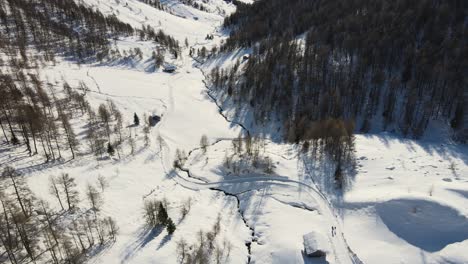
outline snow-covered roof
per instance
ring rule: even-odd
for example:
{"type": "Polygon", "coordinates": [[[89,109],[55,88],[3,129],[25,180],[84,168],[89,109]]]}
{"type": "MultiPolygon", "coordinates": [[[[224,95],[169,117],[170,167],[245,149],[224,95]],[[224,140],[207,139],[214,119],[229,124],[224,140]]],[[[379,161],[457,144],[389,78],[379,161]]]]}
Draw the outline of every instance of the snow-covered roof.
{"type": "Polygon", "coordinates": [[[304,246],[305,252],[307,255],[312,254],[318,251],[325,253],[329,252],[329,245],[327,240],[323,234],[316,232],[311,232],[304,235],[303,234],[304,246]]]}

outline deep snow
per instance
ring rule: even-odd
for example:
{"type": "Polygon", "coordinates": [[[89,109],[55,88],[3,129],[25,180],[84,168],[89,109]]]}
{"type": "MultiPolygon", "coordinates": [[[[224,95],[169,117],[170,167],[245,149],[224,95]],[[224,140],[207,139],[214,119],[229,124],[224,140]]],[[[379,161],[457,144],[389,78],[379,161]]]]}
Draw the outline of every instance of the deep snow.
{"type": "MultiPolygon", "coordinates": [[[[15,160],[13,165],[26,175],[29,184],[37,195],[50,201],[51,205],[58,208],[58,204],[48,192],[46,183],[49,176],[67,172],[76,179],[83,194],[86,184],[96,182],[99,174],[109,180],[109,186],[104,195],[104,204],[101,214],[114,217],[121,231],[115,244],[97,253],[88,262],[97,263],[177,263],[176,242],[181,238],[195,243],[197,230],[209,230],[220,214],[222,227],[219,242],[227,239],[232,245],[229,263],[304,263],[463,263],[468,263],[468,149],[449,142],[404,139],[384,133],[356,136],[356,156],[358,160],[358,170],[348,190],[342,194],[333,189],[323,165],[310,162],[291,145],[278,143],[274,140],[267,140],[263,154],[270,157],[275,167],[273,176],[259,172],[229,173],[223,167],[224,156],[231,151],[231,141],[244,131],[219,113],[218,107],[207,94],[203,74],[198,63],[190,58],[186,48],[178,60],[168,59],[179,68],[172,74],[149,70],[147,62],[155,45],[151,43],[130,38],[117,41],[119,48],[142,48],[144,59],[128,62],[77,65],[65,60],[41,70],[42,77],[60,86],[63,78],[75,86],[81,80],[92,89],[87,96],[94,107],[110,98],[124,113],[126,124],[130,124],[134,112],[161,115],[163,120],[151,130],[151,145],[144,147],[141,128],[128,128],[138,138],[136,155],[130,157],[126,148],[122,160],[114,158],[97,161],[92,155],[81,156],[74,160],[59,164],[42,164],[40,157],[28,158],[21,151],[7,150],[0,153],[0,165],[15,160]],[[142,215],[143,200],[152,198],[168,201],[168,214],[176,221],[177,231],[171,236],[164,230],[147,230],[142,215]],[[312,260],[303,255],[303,235],[312,231],[319,232],[327,239],[331,250],[326,259],[312,260]],[[191,174],[171,168],[176,149],[192,151],[184,167],[191,174]],[[183,221],[179,209],[189,197],[193,202],[192,209],[183,221]],[[205,155],[199,147],[201,135],[207,135],[210,144],[205,155]],[[332,237],[331,226],[337,226],[337,235],[332,237]],[[161,144],[156,140],[159,135],[162,139],[161,144]]],[[[210,46],[226,37],[219,31],[212,42],[204,39],[206,35],[216,31],[223,19],[219,12],[203,12],[173,1],[166,1],[172,14],[148,6],[136,0],[119,1],[83,0],[87,4],[96,7],[106,14],[115,14],[122,20],[138,28],[147,23],[174,36],[182,43],[187,38],[192,47],[210,46]]],[[[213,10],[233,11],[235,7],[221,0],[211,0],[213,10]]],[[[84,130],[83,122],[75,122],[76,133],[82,138],[84,130]]],[[[233,63],[237,56],[226,56],[218,65],[233,63]]],[[[202,69],[207,70],[214,62],[209,62],[202,69]]],[[[82,205],[87,206],[82,194],[82,205]]]]}

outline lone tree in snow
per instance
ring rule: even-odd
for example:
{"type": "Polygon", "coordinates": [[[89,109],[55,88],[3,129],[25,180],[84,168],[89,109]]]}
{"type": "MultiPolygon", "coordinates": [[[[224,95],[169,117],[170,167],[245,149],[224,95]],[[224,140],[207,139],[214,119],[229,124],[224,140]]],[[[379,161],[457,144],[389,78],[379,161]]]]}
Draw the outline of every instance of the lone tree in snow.
{"type": "Polygon", "coordinates": [[[139,126],[140,121],[138,116],[135,112],[134,115],[134,124],[135,126],[139,126]]]}
{"type": "Polygon", "coordinates": [[[175,159],[173,163],[174,168],[183,168],[184,165],[187,159],[187,155],[186,155],[185,151],[177,149],[176,150],[176,155],[175,159]]]}
{"type": "Polygon", "coordinates": [[[111,239],[115,241],[118,233],[119,229],[114,219],[110,217],[108,217],[104,219],[104,221],[108,228],[108,235],[111,239]]]}
{"type": "Polygon", "coordinates": [[[203,135],[200,140],[200,145],[203,152],[205,154],[207,150],[208,144],[208,139],[206,135],[203,135]]]}
{"type": "Polygon", "coordinates": [[[104,176],[100,175],[98,177],[98,182],[100,189],[101,187],[101,192],[105,192],[104,191],[109,185],[108,181],[107,180],[104,176]]]}
{"type": "Polygon", "coordinates": [[[92,210],[97,211],[98,211],[101,206],[103,202],[101,194],[98,191],[93,185],[89,184],[87,186],[86,195],[90,204],[92,210]]]}
{"type": "Polygon", "coordinates": [[[108,152],[109,156],[113,156],[115,154],[115,150],[113,146],[112,146],[109,142],[107,148],[107,154],[108,152]]]}

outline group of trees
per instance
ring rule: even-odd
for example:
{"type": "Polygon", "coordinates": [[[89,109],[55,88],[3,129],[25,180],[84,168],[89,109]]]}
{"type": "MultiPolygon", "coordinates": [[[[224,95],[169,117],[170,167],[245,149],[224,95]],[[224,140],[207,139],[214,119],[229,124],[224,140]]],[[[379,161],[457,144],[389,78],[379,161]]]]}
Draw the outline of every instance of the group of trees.
{"type": "MultiPolygon", "coordinates": [[[[121,51],[110,49],[110,38],[138,33],[142,39],[155,41],[168,48],[175,54],[179,52],[178,42],[169,36],[148,26],[136,31],[129,25],[120,21],[114,16],[107,16],[77,1],[8,0],[0,2],[0,51],[9,61],[0,60],[1,65],[8,63],[6,70],[0,72],[0,122],[1,134],[8,145],[25,146],[30,156],[41,153],[45,156],[46,161],[60,160],[67,150],[74,159],[79,150],[79,140],[76,135],[72,124],[76,117],[88,114],[88,123],[86,135],[91,151],[100,158],[104,153],[122,155],[120,150],[124,137],[122,115],[111,101],[102,105],[95,111],[88,103],[85,96],[88,89],[84,83],[72,88],[66,81],[62,82],[63,92],[58,89],[59,84],[41,80],[38,73],[34,73],[30,68],[39,68],[39,63],[53,61],[56,55],[70,55],[80,62],[95,55],[99,61],[110,55],[118,56],[121,51]]],[[[142,57],[142,51],[136,48],[129,51],[129,56],[142,57]]]]}
{"type": "Polygon", "coordinates": [[[172,235],[176,229],[176,227],[172,219],[168,216],[167,209],[167,202],[166,205],[162,202],[155,200],[147,200],[144,204],[144,216],[146,221],[148,225],[151,229],[155,228],[166,227],[168,234],[172,235]]]}
{"type": "Polygon", "coordinates": [[[266,144],[265,139],[258,137],[252,137],[248,134],[244,137],[241,135],[236,139],[231,140],[232,144],[231,153],[226,153],[223,164],[224,168],[230,173],[238,174],[243,174],[255,172],[260,172],[268,174],[273,174],[274,170],[274,165],[271,159],[268,155],[265,155],[265,148],[266,144]]]}
{"type": "MultiPolygon", "coordinates": [[[[208,0],[203,0],[199,1],[193,0],[179,0],[179,2],[185,5],[190,6],[201,11],[208,12],[210,12],[209,8],[204,4],[208,4],[208,0]]],[[[162,4],[160,0],[138,0],[153,7],[166,12],[172,13],[172,10],[168,7],[162,4]]],[[[220,11],[224,14],[223,10],[217,10],[220,11]]]]}
{"type": "MultiPolygon", "coordinates": [[[[89,105],[83,94],[72,89],[68,84],[64,83],[64,97],[59,98],[56,94],[52,84],[46,84],[35,74],[25,74],[19,70],[15,75],[9,74],[0,74],[0,94],[2,94],[0,101],[0,126],[4,139],[8,144],[17,145],[23,144],[30,155],[35,155],[42,151],[47,161],[60,159],[66,150],[70,152],[73,159],[76,154],[78,143],[73,127],[70,122],[73,118],[82,114],[89,105]]],[[[85,90],[87,89],[84,84],[80,84],[80,89],[85,90]]]]}
{"type": "Polygon", "coordinates": [[[165,6],[162,4],[161,4],[160,0],[139,0],[139,1],[151,6],[160,10],[166,10],[165,6]]]}
{"type": "Polygon", "coordinates": [[[182,238],[177,242],[177,254],[179,263],[183,264],[202,263],[214,263],[218,264],[225,263],[229,261],[232,245],[227,239],[220,241],[219,234],[221,230],[221,217],[219,214],[211,230],[205,232],[201,230],[196,234],[197,240],[194,244],[188,244],[186,240],[182,238]]]}
{"type": "Polygon", "coordinates": [[[465,128],[464,122],[466,111],[466,70],[468,66],[468,41],[466,33],[466,16],[468,5],[466,1],[398,0],[355,0],[347,1],[261,0],[249,5],[237,3],[238,10],[226,19],[224,25],[232,29],[230,37],[222,47],[221,51],[253,47],[253,51],[248,61],[242,66],[243,74],[235,67],[225,70],[215,69],[212,75],[214,86],[224,90],[235,99],[248,103],[253,107],[256,119],[262,122],[269,119],[275,112],[284,123],[288,131],[295,122],[313,122],[330,119],[357,120],[358,130],[366,132],[373,128],[398,131],[405,135],[422,136],[430,119],[442,119],[456,130],[465,128]]]}
{"type": "Polygon", "coordinates": [[[135,32],[130,25],[120,21],[114,16],[106,16],[90,7],[80,4],[75,1],[69,1],[51,0],[47,1],[33,0],[9,0],[0,2],[0,21],[1,19],[0,49],[10,56],[12,63],[19,63],[27,67],[29,61],[27,48],[32,46],[42,53],[45,61],[53,61],[57,52],[71,55],[80,60],[107,49],[109,42],[109,37],[120,35],[130,35],[135,32]],[[17,52],[20,56],[15,59],[17,52]]]}
{"type": "Polygon", "coordinates": [[[169,49],[170,52],[174,54],[180,53],[180,49],[179,42],[176,40],[171,36],[166,34],[160,29],[157,31],[152,27],[149,25],[143,25],[141,30],[139,30],[140,38],[142,40],[152,40],[169,49]]]}
{"type": "Polygon", "coordinates": [[[327,119],[325,120],[312,122],[296,123],[290,126],[289,135],[293,139],[297,139],[297,133],[301,133],[303,140],[301,152],[310,158],[315,161],[327,162],[335,167],[333,175],[333,181],[338,189],[344,188],[351,181],[354,176],[356,163],[355,158],[355,144],[353,132],[354,130],[354,122],[350,121],[344,121],[340,119],[327,119]]]}
{"type": "Polygon", "coordinates": [[[203,3],[199,3],[201,2],[200,1],[190,0],[180,0],[180,2],[186,5],[191,6],[199,10],[207,12],[209,11],[207,7],[203,4],[204,3],[205,3],[209,2],[206,0],[202,0],[202,1],[203,3]]]}
{"type": "Polygon", "coordinates": [[[126,139],[123,122],[123,118],[122,114],[115,104],[110,99],[106,103],[100,104],[97,110],[97,114],[91,107],[87,108],[88,120],[86,135],[89,147],[96,157],[101,157],[106,153],[112,156],[117,152],[118,157],[121,158],[122,145],[126,139]]]}
{"type": "Polygon", "coordinates": [[[19,70],[15,75],[7,74],[0,74],[0,92],[2,96],[0,100],[0,126],[3,137],[7,144],[19,147],[24,146],[30,155],[42,154],[47,162],[62,159],[67,151],[72,159],[84,149],[79,147],[79,140],[76,135],[72,121],[87,116],[86,137],[90,150],[98,157],[102,157],[106,152],[112,156],[116,151],[120,158],[122,144],[126,138],[124,128],[122,114],[113,102],[109,100],[98,107],[97,111],[91,107],[86,98],[86,94],[89,89],[84,83],[80,83],[77,87],[73,88],[65,82],[62,90],[57,89],[56,85],[42,81],[36,74],[25,74],[19,70]]]}
{"type": "Polygon", "coordinates": [[[65,173],[51,179],[50,191],[59,200],[62,210],[56,211],[50,208],[46,202],[35,197],[31,191],[22,175],[12,167],[5,167],[0,177],[0,247],[2,251],[0,262],[9,260],[12,264],[27,263],[42,261],[55,264],[64,263],[82,263],[86,257],[86,253],[116,239],[118,228],[114,220],[109,217],[100,217],[96,210],[78,210],[78,193],[74,179],[65,173]]]}
{"type": "Polygon", "coordinates": [[[69,1],[51,0],[47,1],[35,0],[7,0],[0,3],[0,50],[9,57],[9,65],[20,67],[36,66],[39,61],[54,62],[57,54],[74,57],[80,63],[87,59],[96,57],[100,60],[110,55],[110,39],[125,36],[139,35],[141,39],[152,40],[169,49],[173,53],[179,50],[178,42],[173,38],[160,30],[156,32],[152,27],[148,26],[135,30],[129,24],[121,22],[115,15],[105,16],[100,12],[77,1],[69,1]],[[38,53],[32,55],[30,48],[34,48],[38,53]]]}

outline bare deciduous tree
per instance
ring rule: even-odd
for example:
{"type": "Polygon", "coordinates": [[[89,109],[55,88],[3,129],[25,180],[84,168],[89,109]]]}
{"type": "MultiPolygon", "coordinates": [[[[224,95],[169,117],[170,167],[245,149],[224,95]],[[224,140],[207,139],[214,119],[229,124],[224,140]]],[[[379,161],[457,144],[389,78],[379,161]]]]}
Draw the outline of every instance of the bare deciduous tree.
{"type": "Polygon", "coordinates": [[[66,198],[68,209],[69,210],[73,209],[75,207],[79,200],[79,194],[77,190],[76,189],[76,185],[75,180],[72,176],[71,178],[68,173],[63,173],[59,176],[58,180],[58,184],[59,183],[66,198]]]}
{"type": "Polygon", "coordinates": [[[62,210],[64,210],[64,208],[61,197],[58,185],[58,181],[56,177],[52,176],[49,179],[49,192],[56,197],[60,205],[62,210]]]}
{"type": "Polygon", "coordinates": [[[202,135],[201,139],[200,140],[200,146],[204,154],[206,153],[207,149],[209,142],[208,144],[208,139],[206,135],[202,135]]]}
{"type": "Polygon", "coordinates": [[[109,186],[109,184],[107,180],[104,176],[100,175],[98,177],[98,183],[102,193],[103,191],[104,193],[105,189],[109,186]]]}
{"type": "Polygon", "coordinates": [[[102,205],[103,202],[101,194],[98,191],[94,186],[88,183],[86,191],[86,196],[89,202],[91,207],[94,211],[98,211],[102,205]]]}

